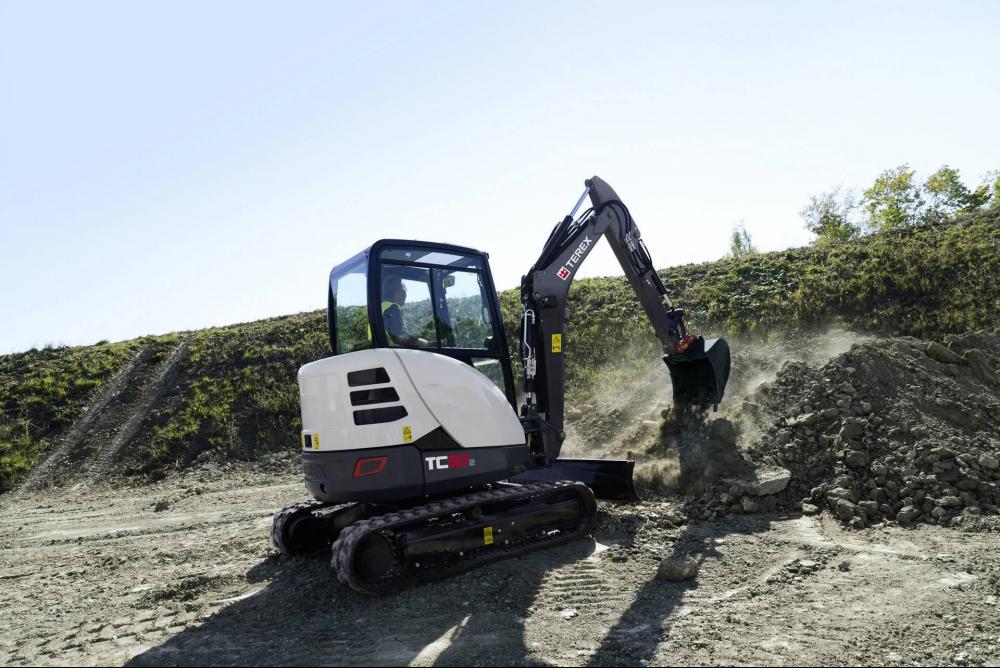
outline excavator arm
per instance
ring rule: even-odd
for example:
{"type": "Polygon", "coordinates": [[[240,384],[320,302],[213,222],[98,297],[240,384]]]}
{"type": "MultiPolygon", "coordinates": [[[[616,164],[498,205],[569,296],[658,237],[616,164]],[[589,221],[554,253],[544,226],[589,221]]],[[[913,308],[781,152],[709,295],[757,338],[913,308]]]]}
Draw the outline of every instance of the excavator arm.
{"type": "Polygon", "coordinates": [[[523,305],[521,355],[524,377],[524,403],[521,408],[521,420],[541,466],[551,466],[558,456],[564,436],[565,371],[563,354],[566,328],[566,300],[572,281],[602,235],[607,239],[660,342],[671,377],[675,404],[700,407],[717,406],[722,399],[730,368],[730,350],[723,339],[705,340],[687,333],[684,323],[684,311],[672,305],[667,290],[655,269],[639,231],[627,208],[609,185],[596,176],[586,181],[586,189],[574,208],[553,230],[542,252],[528,274],[522,278],[521,297],[523,305]],[[588,196],[593,206],[577,217],[576,213],[588,196]]]}

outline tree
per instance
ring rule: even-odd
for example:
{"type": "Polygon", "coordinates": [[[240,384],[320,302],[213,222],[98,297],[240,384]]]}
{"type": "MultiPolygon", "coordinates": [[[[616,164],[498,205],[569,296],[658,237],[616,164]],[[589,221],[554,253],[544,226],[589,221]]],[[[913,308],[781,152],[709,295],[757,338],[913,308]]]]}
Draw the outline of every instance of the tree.
{"type": "Polygon", "coordinates": [[[734,259],[758,252],[752,244],[751,237],[742,222],[733,228],[730,245],[730,254],[734,259]]]}
{"type": "Polygon", "coordinates": [[[972,193],[962,182],[958,171],[944,164],[940,169],[929,177],[922,188],[927,194],[927,207],[924,213],[924,219],[931,221],[939,221],[947,218],[957,212],[969,211],[977,209],[985,203],[984,193],[979,190],[972,193]]]}
{"type": "Polygon", "coordinates": [[[918,224],[923,206],[923,197],[914,182],[915,171],[910,169],[906,163],[895,168],[884,171],[876,179],[872,186],[864,192],[862,202],[869,215],[869,224],[873,230],[880,231],[895,229],[918,224]]]}
{"type": "Polygon", "coordinates": [[[989,172],[984,176],[983,181],[979,187],[973,192],[973,196],[978,203],[978,207],[984,207],[989,206],[996,207],[1000,207],[1000,170],[994,170],[989,172]]]}
{"type": "Polygon", "coordinates": [[[811,197],[810,202],[800,213],[808,230],[817,236],[817,242],[822,243],[847,241],[858,237],[862,231],[860,225],[854,222],[858,205],[856,198],[850,191],[842,191],[839,187],[830,192],[811,197]]]}

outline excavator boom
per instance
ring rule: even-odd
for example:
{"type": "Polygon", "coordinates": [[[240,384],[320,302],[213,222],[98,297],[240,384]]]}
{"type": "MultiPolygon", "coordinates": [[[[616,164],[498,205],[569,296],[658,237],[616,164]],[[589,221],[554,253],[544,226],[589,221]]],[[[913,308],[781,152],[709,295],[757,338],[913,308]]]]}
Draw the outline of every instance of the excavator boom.
{"type": "MultiPolygon", "coordinates": [[[[703,409],[721,403],[730,372],[730,351],[725,339],[706,339],[686,332],[683,310],[674,307],[627,207],[608,184],[596,176],[586,181],[586,189],[572,211],[554,228],[540,256],[522,280],[521,297],[523,305],[521,355],[523,364],[525,401],[521,409],[521,418],[532,444],[532,452],[549,467],[556,466],[564,436],[565,375],[563,350],[566,343],[566,300],[572,281],[602,235],[608,241],[660,342],[672,381],[675,406],[703,409]],[[576,212],[589,195],[592,206],[576,218],[576,212]]],[[[631,464],[612,460],[559,460],[557,469],[563,473],[562,479],[573,479],[600,485],[623,496],[632,495],[631,464]]],[[[553,479],[554,470],[528,472],[531,479],[553,479]]]]}

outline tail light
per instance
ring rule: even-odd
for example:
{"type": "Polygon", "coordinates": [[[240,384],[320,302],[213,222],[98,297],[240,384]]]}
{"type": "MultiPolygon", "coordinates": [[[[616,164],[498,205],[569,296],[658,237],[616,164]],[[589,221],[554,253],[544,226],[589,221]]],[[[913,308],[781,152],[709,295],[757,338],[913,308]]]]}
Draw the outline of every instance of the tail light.
{"type": "Polygon", "coordinates": [[[354,478],[366,477],[376,475],[383,471],[388,461],[388,456],[360,458],[356,462],[353,474],[354,478]]]}

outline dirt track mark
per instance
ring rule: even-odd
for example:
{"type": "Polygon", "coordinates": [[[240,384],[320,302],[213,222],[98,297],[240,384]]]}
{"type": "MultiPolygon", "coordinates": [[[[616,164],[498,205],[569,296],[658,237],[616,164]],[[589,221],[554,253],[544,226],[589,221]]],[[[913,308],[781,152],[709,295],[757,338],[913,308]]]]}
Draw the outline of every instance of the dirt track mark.
{"type": "Polygon", "coordinates": [[[91,465],[85,470],[83,481],[77,484],[74,488],[90,484],[99,479],[108,471],[122,447],[128,443],[137,433],[142,423],[164,391],[175,381],[179,365],[186,355],[189,343],[185,340],[178,344],[170,354],[159,365],[141,391],[134,410],[129,418],[118,431],[110,442],[93,456],[91,465]]]}
{"type": "Polygon", "coordinates": [[[19,487],[17,492],[26,492],[35,491],[44,487],[53,468],[61,465],[69,453],[79,446],[87,432],[108,406],[134,379],[138,371],[152,354],[152,345],[147,345],[140,350],[99,392],[85,414],[79,418],[60,442],[48,455],[45,459],[34,466],[19,487]]]}

